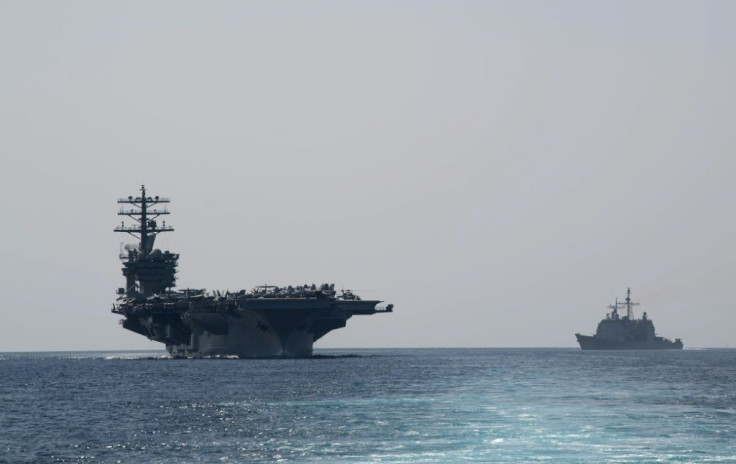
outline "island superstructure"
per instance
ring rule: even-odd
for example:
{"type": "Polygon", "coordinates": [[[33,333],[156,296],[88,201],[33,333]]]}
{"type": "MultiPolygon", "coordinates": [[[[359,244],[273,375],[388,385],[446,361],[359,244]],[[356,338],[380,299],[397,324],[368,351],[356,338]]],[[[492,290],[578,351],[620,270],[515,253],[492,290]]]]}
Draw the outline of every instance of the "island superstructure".
{"type": "Polygon", "coordinates": [[[683,342],[678,338],[674,342],[666,338],[656,336],[653,323],[645,311],[640,319],[635,318],[633,312],[633,306],[639,305],[631,300],[631,291],[628,287],[625,302],[619,302],[617,298],[614,304],[609,306],[612,311],[599,323],[595,335],[590,336],[575,334],[581,349],[586,350],[620,350],[639,349],[644,350],[683,349],[683,342]],[[617,310],[626,308],[626,316],[620,316],[617,310]]]}
{"type": "Polygon", "coordinates": [[[111,311],[123,316],[121,323],[123,327],[165,345],[172,357],[183,358],[234,356],[243,358],[264,357],[307,357],[312,355],[314,342],[333,330],[345,327],[348,319],[355,315],[367,315],[392,312],[394,306],[378,300],[364,300],[349,290],[336,291],[333,284],[308,284],[282,287],[265,285],[249,290],[208,292],[204,289],[175,289],[179,254],[154,248],[158,234],[175,231],[162,217],[170,214],[166,206],[171,200],[157,196],[149,196],[142,185],[139,195],[118,199],[121,207],[117,215],[129,217],[134,221],[132,225],[120,224],[113,231],[134,236],[138,243],[125,245],[120,254],[125,286],[118,289],[118,298],[111,311]]]}

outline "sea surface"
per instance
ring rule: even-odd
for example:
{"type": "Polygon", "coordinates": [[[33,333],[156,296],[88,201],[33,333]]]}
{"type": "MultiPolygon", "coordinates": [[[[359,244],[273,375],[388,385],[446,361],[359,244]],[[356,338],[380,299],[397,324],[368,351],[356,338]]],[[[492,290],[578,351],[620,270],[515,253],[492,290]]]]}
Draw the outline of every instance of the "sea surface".
{"type": "Polygon", "coordinates": [[[535,463],[736,463],[736,349],[667,351],[594,352],[571,349],[403,349],[371,350],[317,350],[318,358],[285,360],[173,360],[154,352],[0,353],[0,462],[7,463],[275,463],[535,463]]]}

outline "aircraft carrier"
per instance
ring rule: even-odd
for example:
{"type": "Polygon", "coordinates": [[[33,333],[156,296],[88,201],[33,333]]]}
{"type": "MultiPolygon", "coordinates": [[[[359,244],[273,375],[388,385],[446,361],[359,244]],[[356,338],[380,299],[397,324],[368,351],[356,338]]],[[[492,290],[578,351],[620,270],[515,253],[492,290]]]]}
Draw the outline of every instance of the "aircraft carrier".
{"type": "Polygon", "coordinates": [[[582,350],[646,350],[683,349],[683,343],[679,338],[672,341],[663,337],[656,336],[652,320],[648,318],[645,311],[640,319],[633,318],[633,306],[639,305],[631,301],[631,291],[629,287],[625,302],[620,302],[616,299],[615,304],[608,306],[613,311],[605,316],[607,317],[600,321],[595,335],[590,336],[575,334],[578,342],[582,350]],[[617,310],[626,308],[626,316],[620,316],[617,310]]]}
{"type": "Polygon", "coordinates": [[[179,255],[153,247],[158,234],[172,232],[174,228],[159,219],[170,214],[166,206],[171,200],[157,196],[149,196],[142,185],[140,195],[119,199],[120,208],[118,215],[133,218],[133,225],[120,224],[113,231],[134,236],[137,243],[125,245],[120,254],[125,285],[117,290],[118,298],[111,311],[122,316],[121,325],[125,328],[165,345],[171,356],[177,358],[228,357],[252,358],[273,357],[308,357],[312,355],[314,342],[333,330],[345,327],[348,319],[355,315],[369,315],[392,312],[394,306],[378,300],[364,300],[349,290],[336,291],[333,284],[308,284],[282,287],[265,285],[249,290],[208,292],[204,289],[175,289],[179,255]]]}

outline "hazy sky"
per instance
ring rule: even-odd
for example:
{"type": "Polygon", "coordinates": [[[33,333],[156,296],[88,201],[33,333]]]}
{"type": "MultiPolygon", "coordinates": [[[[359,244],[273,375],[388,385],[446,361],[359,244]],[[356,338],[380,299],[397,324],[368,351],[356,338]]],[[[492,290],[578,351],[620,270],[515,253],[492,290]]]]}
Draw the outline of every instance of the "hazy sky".
{"type": "Polygon", "coordinates": [[[687,347],[735,347],[736,181],[736,2],[698,1],[296,1],[290,2],[82,1],[44,2],[0,1],[0,193],[3,247],[0,251],[0,351],[153,348],[162,346],[121,328],[110,308],[123,281],[118,256],[122,236],[111,231],[118,222],[116,198],[135,194],[144,182],[152,195],[172,197],[168,222],[177,232],[162,235],[161,246],[179,253],[179,286],[234,290],[264,284],[329,283],[396,304],[394,314],[355,318],[317,343],[316,347],[576,346],[574,332],[592,333],[615,297],[624,297],[627,285],[654,321],[659,335],[682,338],[687,347]]]}

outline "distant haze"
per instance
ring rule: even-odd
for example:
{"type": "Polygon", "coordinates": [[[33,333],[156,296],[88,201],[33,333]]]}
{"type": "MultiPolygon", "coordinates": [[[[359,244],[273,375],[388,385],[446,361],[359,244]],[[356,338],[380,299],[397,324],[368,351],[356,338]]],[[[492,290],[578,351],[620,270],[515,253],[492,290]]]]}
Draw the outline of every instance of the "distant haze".
{"type": "Polygon", "coordinates": [[[330,282],[395,304],[394,314],[351,318],[347,328],[328,334],[315,347],[574,347],[574,332],[592,333],[616,296],[623,297],[628,286],[662,336],[683,338],[686,348],[734,346],[736,234],[736,115],[736,1],[507,1],[115,2],[98,0],[58,2],[4,1],[0,3],[0,202],[3,246],[0,250],[0,351],[161,348],[120,326],[109,310],[122,283],[116,198],[132,195],[145,183],[151,195],[170,196],[172,234],[162,234],[159,246],[180,253],[178,286],[234,290],[266,283],[280,285],[330,282]]]}

